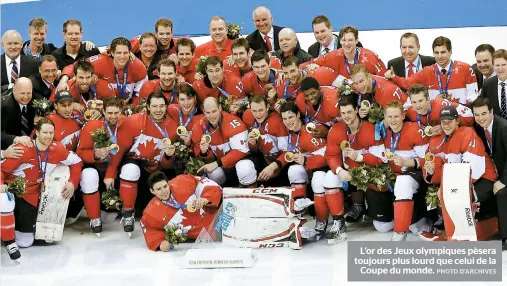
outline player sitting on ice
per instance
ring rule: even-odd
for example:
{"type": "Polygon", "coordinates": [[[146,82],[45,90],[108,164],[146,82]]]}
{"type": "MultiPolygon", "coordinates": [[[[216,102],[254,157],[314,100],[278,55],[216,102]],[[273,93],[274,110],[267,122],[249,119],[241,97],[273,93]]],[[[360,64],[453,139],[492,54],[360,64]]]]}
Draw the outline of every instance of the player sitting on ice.
{"type": "Polygon", "coordinates": [[[140,222],[148,248],[155,251],[160,250],[166,252],[171,250],[171,244],[165,240],[165,227],[169,225],[182,224],[188,231],[187,236],[192,239],[196,239],[202,229],[210,227],[213,221],[222,196],[222,189],[213,181],[209,179],[196,177],[189,175],[180,175],[169,181],[163,172],[154,172],[148,179],[148,183],[151,193],[155,195],[144,211],[142,218],[140,222]]]}

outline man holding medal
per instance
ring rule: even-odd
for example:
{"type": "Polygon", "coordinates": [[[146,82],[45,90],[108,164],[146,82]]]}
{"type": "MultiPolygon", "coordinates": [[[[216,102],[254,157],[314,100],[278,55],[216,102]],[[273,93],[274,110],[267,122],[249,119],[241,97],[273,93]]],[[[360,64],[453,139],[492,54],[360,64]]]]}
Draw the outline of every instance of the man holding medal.
{"type": "MultiPolygon", "coordinates": [[[[143,84],[148,80],[146,68],[142,62],[138,58],[130,59],[131,49],[131,44],[126,38],[120,37],[114,39],[111,43],[109,51],[110,55],[101,54],[85,59],[94,65],[94,71],[96,76],[107,81],[109,86],[113,91],[115,95],[126,102],[131,102],[132,98],[138,95],[143,84]]],[[[67,84],[68,80],[75,76],[73,65],[69,65],[63,69],[59,87],[64,83],[67,84]]]]}
{"type": "Polygon", "coordinates": [[[12,259],[14,255],[19,257],[19,247],[24,248],[30,247],[34,241],[35,224],[37,218],[40,193],[44,191],[44,181],[57,165],[62,164],[70,167],[70,177],[62,191],[62,196],[67,199],[71,198],[78,183],[83,163],[79,157],[73,152],[68,150],[60,143],[52,141],[55,130],[54,123],[50,119],[42,118],[36,125],[36,137],[31,148],[20,144],[15,146],[23,149],[23,154],[18,158],[9,158],[3,161],[0,176],[0,185],[7,184],[19,176],[26,178],[26,192],[21,198],[15,197],[9,197],[10,193],[0,192],[0,211],[2,215],[2,225],[1,236],[12,259]]]}
{"type": "Polygon", "coordinates": [[[390,222],[383,222],[374,220],[374,226],[378,231],[383,232],[394,230],[391,241],[405,241],[409,228],[414,233],[418,234],[421,230],[425,230],[428,228],[425,217],[426,206],[423,193],[418,194],[423,182],[421,167],[428,145],[428,138],[420,131],[419,127],[416,123],[408,122],[403,122],[405,117],[402,104],[398,101],[394,101],[386,105],[385,110],[385,120],[389,126],[384,139],[384,145],[386,149],[385,157],[389,162],[390,167],[396,175],[396,180],[393,189],[395,199],[394,203],[388,202],[384,207],[394,206],[394,220],[390,222]]]}
{"type": "Polygon", "coordinates": [[[130,236],[134,229],[134,208],[138,200],[138,208],[143,209],[151,198],[146,192],[140,194],[138,199],[138,182],[142,183],[141,190],[146,190],[142,187],[148,174],[160,169],[167,170],[173,165],[175,148],[173,144],[177,138],[176,131],[178,123],[167,115],[167,99],[160,91],[150,94],[147,99],[147,112],[138,113],[131,116],[119,127],[117,137],[119,149],[116,155],[111,155],[104,181],[106,188],[113,188],[119,167],[121,168],[119,173],[120,185],[119,192],[123,202],[123,222],[124,231],[130,236]]]}
{"type": "Polygon", "coordinates": [[[469,104],[477,98],[478,94],[477,79],[474,71],[472,67],[464,62],[454,61],[451,60],[452,50],[452,46],[451,42],[448,38],[440,36],[434,40],[432,46],[436,64],[424,67],[421,71],[407,78],[397,77],[392,69],[383,74],[385,78],[393,80],[402,89],[406,90],[412,85],[418,83],[423,84],[428,87],[430,100],[439,97],[463,104],[469,104]]]}
{"type": "Polygon", "coordinates": [[[85,165],[81,175],[80,186],[83,193],[83,199],[87,214],[90,220],[90,228],[92,233],[99,234],[102,232],[102,223],[100,219],[100,189],[104,191],[104,187],[100,180],[104,178],[109,160],[109,154],[113,154],[119,150],[117,136],[118,128],[126,120],[126,116],[121,114],[123,104],[121,100],[117,98],[107,98],[104,103],[104,119],[90,120],[83,126],[76,152],[83,161],[85,165]],[[105,129],[112,143],[110,147],[95,148],[91,133],[101,128],[105,129]]]}
{"type": "Polygon", "coordinates": [[[451,106],[455,107],[459,115],[461,124],[464,126],[471,126],[473,123],[473,115],[471,109],[464,105],[441,98],[436,98],[430,101],[428,89],[422,84],[415,84],[409,87],[408,92],[412,106],[410,106],[406,112],[406,115],[409,121],[417,123],[420,128],[424,133],[425,136],[437,136],[443,133],[440,123],[440,110],[446,106],[451,106]]]}
{"type": "MultiPolygon", "coordinates": [[[[196,94],[194,90],[190,84],[186,83],[182,83],[177,87],[178,104],[172,104],[168,106],[168,114],[171,118],[179,123],[176,133],[186,146],[191,146],[191,138],[193,126],[197,124],[204,116],[201,111],[197,108],[196,104],[197,104],[196,94]]],[[[191,153],[192,149],[189,150],[191,153]]]]}
{"type": "MultiPolygon", "coordinates": [[[[485,147],[481,139],[476,133],[472,127],[459,126],[460,122],[457,110],[451,106],[446,106],[440,112],[440,117],[442,129],[444,134],[431,138],[430,145],[423,168],[424,179],[431,184],[441,184],[444,164],[449,163],[469,163],[471,168],[471,181],[473,185],[473,196],[469,199],[476,205],[480,205],[480,212],[475,214],[475,219],[487,218],[496,215],[496,201],[493,192],[494,183],[498,180],[494,164],[491,158],[487,155],[485,147]]],[[[452,223],[452,219],[445,213],[445,201],[441,204],[444,224],[448,223],[452,223]]],[[[425,236],[425,240],[432,240],[439,235],[434,234],[425,236]]]]}
{"type": "Polygon", "coordinates": [[[203,228],[209,228],[212,224],[219,206],[222,195],[222,191],[221,187],[210,179],[196,177],[189,175],[180,175],[169,181],[162,172],[157,172],[150,175],[148,179],[148,185],[151,193],[155,196],[150,202],[144,211],[140,223],[148,248],[154,251],[159,250],[165,252],[172,251],[175,247],[165,240],[165,228],[168,226],[182,224],[189,238],[196,239],[203,228]]]}
{"type": "Polygon", "coordinates": [[[221,186],[236,186],[238,182],[242,187],[255,186],[256,182],[256,171],[253,162],[246,158],[249,152],[248,143],[248,132],[244,123],[236,116],[222,111],[216,98],[210,97],[205,100],[203,104],[204,116],[199,122],[193,126],[192,135],[192,140],[194,148],[194,154],[206,164],[198,170],[198,173],[205,172],[209,178],[216,182],[221,186]]]}
{"type": "MultiPolygon", "coordinates": [[[[325,156],[327,163],[331,170],[327,171],[324,185],[325,193],[314,195],[315,204],[322,210],[330,210],[333,216],[343,217],[344,211],[344,203],[343,188],[351,194],[352,206],[344,220],[348,223],[357,223],[362,221],[366,212],[364,201],[364,192],[349,183],[352,178],[349,172],[350,168],[359,167],[361,163],[370,166],[375,166],[383,163],[383,156],[385,149],[382,140],[375,140],[375,126],[367,120],[363,120],[359,117],[357,99],[356,95],[342,96],[338,104],[342,120],[334,125],[329,132],[325,156]]],[[[379,203],[387,200],[392,201],[392,194],[388,192],[382,192],[375,190],[366,190],[366,196],[368,200],[368,209],[370,217],[377,220],[386,221],[392,221],[392,212],[378,207],[379,203]]],[[[328,212],[317,212],[317,219],[324,227],[328,217],[328,212]]]]}
{"type": "Polygon", "coordinates": [[[253,70],[247,73],[242,77],[242,81],[244,88],[244,92],[249,95],[260,94],[267,95],[269,91],[274,89],[277,85],[277,80],[279,76],[277,70],[271,67],[270,62],[270,56],[265,52],[260,50],[253,52],[251,57],[252,67],[253,70]]]}
{"type": "Polygon", "coordinates": [[[168,59],[163,59],[157,64],[157,68],[159,76],[159,78],[148,81],[142,85],[139,96],[134,98],[133,101],[134,106],[138,105],[144,100],[153,92],[157,91],[161,91],[166,98],[169,104],[177,103],[178,98],[176,90],[177,90],[177,81],[176,64],[172,61],[168,59]]]}

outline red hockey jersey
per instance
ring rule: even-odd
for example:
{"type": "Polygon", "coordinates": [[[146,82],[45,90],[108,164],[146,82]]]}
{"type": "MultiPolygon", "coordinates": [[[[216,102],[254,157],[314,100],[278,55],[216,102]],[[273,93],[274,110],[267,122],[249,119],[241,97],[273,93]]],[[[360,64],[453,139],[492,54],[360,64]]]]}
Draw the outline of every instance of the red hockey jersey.
{"type": "Polygon", "coordinates": [[[372,84],[375,86],[374,91],[374,101],[384,108],[390,102],[395,100],[400,101],[403,105],[405,111],[411,104],[410,100],[407,94],[403,91],[395,84],[391,82],[380,76],[371,76],[374,81],[372,84]]]}
{"type": "Polygon", "coordinates": [[[261,136],[258,140],[256,146],[249,145],[250,150],[260,150],[264,156],[265,159],[270,163],[276,160],[282,151],[283,150],[287,150],[287,146],[288,132],[282,121],[280,114],[276,112],[270,112],[267,118],[260,124],[256,121],[251,110],[247,109],[243,115],[243,120],[249,129],[254,128],[259,129],[261,136]]]}
{"type": "MultiPolygon", "coordinates": [[[[478,89],[476,76],[472,67],[465,63],[457,61],[451,61],[452,69],[451,79],[449,79],[447,92],[453,101],[463,104],[468,104],[474,101],[478,96],[478,89]]],[[[437,73],[439,69],[436,63],[432,65],[424,67],[423,70],[415,74],[408,78],[403,78],[395,76],[393,80],[399,86],[404,89],[408,89],[412,85],[417,83],[424,84],[429,90],[430,99],[435,99],[440,94],[439,79],[443,90],[445,90],[450,72],[450,71],[445,75],[441,74],[438,77],[437,73]]]]}
{"type": "Polygon", "coordinates": [[[223,62],[224,59],[232,54],[232,46],[233,40],[229,39],[226,39],[222,48],[223,49],[217,49],[217,48],[214,41],[210,40],[209,42],[199,45],[195,50],[195,57],[199,59],[202,56],[216,56],[220,58],[223,62]]]}
{"type": "MultiPolygon", "coordinates": [[[[75,151],[77,146],[81,130],[81,127],[77,120],[73,118],[65,119],[55,112],[53,112],[46,116],[48,118],[52,120],[55,126],[54,137],[54,141],[59,142],[63,145],[70,151],[75,151]]],[[[74,112],[73,116],[78,116],[78,113],[74,112]]]]}
{"type": "Polygon", "coordinates": [[[238,117],[222,111],[221,116],[221,122],[217,129],[213,128],[208,122],[207,118],[203,117],[197,124],[194,124],[192,131],[192,142],[194,146],[194,154],[198,154],[198,158],[202,159],[205,162],[212,162],[220,159],[224,168],[233,168],[237,162],[244,158],[249,153],[248,142],[248,132],[245,123],[238,117]],[[209,134],[211,137],[210,149],[204,157],[200,150],[200,141],[204,134],[209,134]]]}
{"type": "Polygon", "coordinates": [[[232,74],[228,72],[224,71],[221,86],[222,91],[215,87],[212,87],[207,77],[205,77],[198,81],[194,81],[192,85],[197,94],[198,100],[202,103],[205,99],[209,97],[213,97],[218,98],[221,94],[227,97],[229,95],[233,96],[237,99],[247,97],[243,89],[243,85],[240,78],[236,77],[232,74]],[[223,91],[228,94],[227,96],[223,91]]]}
{"type": "Polygon", "coordinates": [[[180,111],[181,109],[179,104],[172,104],[168,106],[167,113],[172,119],[178,123],[178,126],[184,126],[186,127],[188,131],[192,131],[194,125],[199,123],[198,122],[205,116],[203,114],[199,114],[199,110],[196,111],[196,113],[189,122],[187,122],[189,119],[190,115],[186,115],[182,113],[181,114],[181,119],[180,116],[180,111]]]}
{"type": "Polygon", "coordinates": [[[296,99],[296,103],[302,115],[310,121],[307,122],[313,122],[322,124],[330,127],[340,120],[340,114],[338,104],[337,88],[328,86],[321,86],[321,100],[319,106],[315,109],[313,105],[309,103],[305,102],[304,94],[302,92],[298,94],[296,99]]]}
{"type": "MultiPolygon", "coordinates": [[[[145,167],[150,171],[156,170],[159,164],[164,168],[168,168],[172,163],[174,156],[167,158],[164,153],[162,139],[167,138],[166,135],[161,133],[147,113],[139,113],[131,116],[118,128],[118,144],[120,148],[119,152],[115,155],[110,155],[110,162],[106,174],[106,178],[115,178],[121,161],[124,156],[138,160],[144,160],[147,164],[145,167]]],[[[177,138],[176,129],[178,124],[171,117],[166,116],[165,120],[157,125],[167,134],[173,143],[177,138]]]]}
{"type": "Polygon", "coordinates": [[[26,189],[27,193],[21,197],[36,208],[38,205],[40,190],[40,184],[45,180],[42,176],[45,169],[45,177],[48,177],[57,165],[62,164],[70,167],[70,176],[69,181],[77,188],[79,183],[83,164],[80,158],[73,152],[67,150],[61,143],[53,142],[46,151],[40,151],[40,161],[35,147],[27,147],[18,143],[16,146],[23,149],[23,154],[19,159],[11,158],[6,159],[2,162],[0,184],[8,184],[17,177],[23,177],[27,180],[26,189]],[[48,158],[45,157],[47,153],[48,158]]]}
{"type": "Polygon", "coordinates": [[[428,125],[435,126],[440,125],[440,112],[442,108],[449,105],[453,106],[457,109],[460,119],[461,125],[468,126],[472,126],[474,120],[473,113],[471,109],[463,105],[456,102],[451,102],[445,99],[441,98],[436,98],[430,101],[430,107],[428,113],[425,115],[418,115],[417,111],[411,105],[406,112],[406,116],[410,121],[414,122],[418,122],[418,125],[422,128],[428,125]]]}
{"type": "MultiPolygon", "coordinates": [[[[125,68],[119,69],[116,74],[116,70],[112,58],[106,55],[102,54],[90,57],[86,60],[93,64],[94,68],[94,72],[97,77],[103,79],[108,82],[109,88],[114,91],[115,95],[127,101],[138,94],[143,84],[148,80],[146,68],[142,62],[136,58],[132,61],[129,61],[126,66],[127,68],[127,76],[125,81],[125,68]],[[125,94],[122,95],[122,87],[125,86],[125,94]],[[117,74],[119,82],[115,79],[117,74]]],[[[68,75],[71,79],[74,75],[74,65],[69,65],[62,70],[62,74],[68,75]]]]}
{"type": "Polygon", "coordinates": [[[183,76],[186,82],[192,84],[195,80],[196,68],[197,62],[198,64],[199,59],[194,56],[189,66],[185,67],[182,66],[178,64],[176,66],[176,70],[177,74],[183,76]]]}
{"type": "Polygon", "coordinates": [[[165,227],[168,225],[176,225],[181,224],[186,227],[190,228],[187,234],[189,238],[196,239],[203,227],[207,229],[211,226],[215,217],[222,195],[222,190],[216,183],[206,178],[201,179],[190,175],[180,175],[170,181],[169,185],[171,192],[171,197],[179,204],[189,204],[198,198],[206,198],[210,203],[202,209],[192,213],[184,209],[178,209],[170,206],[165,202],[156,197],[151,200],[145,209],[140,223],[142,228],[146,243],[149,249],[156,250],[165,239],[165,227]]]}
{"type": "MultiPolygon", "coordinates": [[[[293,132],[289,132],[287,142],[288,142],[287,147],[288,149],[283,151],[290,151],[296,153],[303,153],[306,158],[306,163],[305,168],[310,171],[320,169],[326,167],[327,165],[325,157],[324,157],[326,150],[327,139],[320,138],[316,138],[311,134],[306,131],[306,125],[303,125],[299,132],[295,133],[293,132]]],[[[286,152],[282,152],[278,159],[282,164],[284,167],[287,163],[284,157],[286,152]]]]}
{"type": "MultiPolygon", "coordinates": [[[[151,93],[159,91],[162,89],[160,83],[160,79],[153,79],[155,80],[150,80],[144,83],[140,91],[139,96],[135,97],[132,102],[135,106],[139,105],[139,104],[142,100],[146,100],[151,93]]],[[[168,101],[169,104],[176,103],[178,102],[177,86],[176,82],[173,88],[174,89],[166,90],[162,90],[163,95],[165,96],[168,101]]]]}
{"type": "MultiPolygon", "coordinates": [[[[82,106],[86,108],[86,101],[91,100],[95,98],[98,100],[103,100],[110,97],[114,97],[115,95],[114,91],[109,87],[108,82],[102,79],[98,79],[96,83],[92,85],[89,91],[85,94],[81,94],[78,90],[76,85],[76,81],[73,79],[67,82],[70,94],[72,95],[74,102],[79,102],[82,106]]],[[[54,102],[55,93],[53,93],[49,99],[50,101],[54,102]]]]}
{"type": "MultiPolygon", "coordinates": [[[[398,141],[397,146],[395,146],[396,142],[396,137],[393,133],[390,128],[388,128],[384,144],[387,153],[391,149],[392,145],[394,149],[390,151],[407,160],[419,158],[423,160],[428,147],[428,137],[424,136],[424,131],[420,129],[416,123],[410,122],[404,122],[398,141]],[[391,143],[393,140],[393,146],[391,143]]],[[[391,160],[389,164],[394,173],[398,175],[402,174],[408,168],[398,166],[391,160]]],[[[420,160],[421,166],[424,162],[420,160]]]]}
{"type": "Polygon", "coordinates": [[[243,89],[245,93],[250,95],[257,94],[267,95],[268,91],[265,88],[266,85],[269,84],[276,88],[277,86],[276,82],[278,74],[275,70],[271,69],[269,78],[267,82],[264,82],[260,80],[253,70],[247,73],[242,77],[242,81],[243,89]]]}
{"type": "MultiPolygon", "coordinates": [[[[162,58],[166,58],[171,54],[175,54],[176,52],[177,42],[178,38],[171,38],[169,49],[165,50],[161,50],[157,45],[157,51],[160,51],[162,58]]],[[[136,36],[130,40],[131,44],[131,52],[135,54],[139,52],[140,52],[140,41],[141,35],[136,36]]]]}

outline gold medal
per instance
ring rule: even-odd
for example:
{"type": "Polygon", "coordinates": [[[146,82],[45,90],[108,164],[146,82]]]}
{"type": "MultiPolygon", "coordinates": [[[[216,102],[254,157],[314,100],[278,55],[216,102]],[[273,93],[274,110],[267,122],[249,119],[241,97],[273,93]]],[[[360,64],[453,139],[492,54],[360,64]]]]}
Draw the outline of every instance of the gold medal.
{"type": "Polygon", "coordinates": [[[345,140],[340,143],[340,147],[343,151],[346,148],[350,148],[351,146],[350,142],[345,140]]]}
{"type": "Polygon", "coordinates": [[[93,113],[91,110],[86,110],[84,113],[84,119],[88,121],[92,119],[93,113]]]}
{"type": "Polygon", "coordinates": [[[433,162],[435,158],[435,155],[432,153],[426,153],[425,156],[425,160],[428,161],[433,162]]]}
{"type": "Polygon", "coordinates": [[[315,131],[316,127],[316,124],[312,122],[311,122],[306,125],[306,130],[309,134],[310,133],[314,131],[315,131]]]}
{"type": "Polygon", "coordinates": [[[94,100],[90,100],[86,102],[86,105],[87,109],[94,109],[98,106],[97,105],[94,100]]]}
{"type": "Polygon", "coordinates": [[[185,126],[181,125],[182,126],[179,126],[176,130],[177,135],[181,136],[183,133],[187,132],[187,130],[185,126]]]}
{"type": "Polygon", "coordinates": [[[432,136],[432,131],[431,133],[432,127],[433,126],[426,126],[424,129],[424,134],[429,137],[432,136]]]}
{"type": "Polygon", "coordinates": [[[280,99],[276,102],[280,105],[284,104],[285,102],[286,104],[286,100],[282,98],[280,99]]]}
{"type": "Polygon", "coordinates": [[[386,158],[390,161],[392,161],[394,159],[395,155],[395,153],[389,150],[387,151],[386,152],[386,158]]]}
{"type": "Polygon", "coordinates": [[[171,140],[168,138],[164,138],[163,140],[162,138],[162,143],[166,146],[172,145],[170,144],[172,143],[171,140]]]}
{"type": "Polygon", "coordinates": [[[361,100],[361,107],[368,108],[368,110],[371,106],[371,103],[367,100],[363,100],[362,102],[361,100]]]}
{"type": "Polygon", "coordinates": [[[191,204],[187,204],[186,207],[187,211],[191,213],[195,212],[196,210],[196,208],[191,204]]]}
{"type": "Polygon", "coordinates": [[[43,192],[45,191],[45,186],[44,182],[41,182],[41,187],[40,191],[43,192]]]}
{"type": "Polygon", "coordinates": [[[265,90],[268,91],[269,91],[275,87],[271,84],[266,84],[264,87],[265,90]]]}
{"type": "Polygon", "coordinates": [[[252,138],[256,140],[261,136],[260,131],[259,129],[255,128],[254,127],[251,131],[252,135],[252,138]]]}
{"type": "Polygon", "coordinates": [[[111,144],[108,148],[109,148],[109,150],[113,155],[117,153],[120,149],[119,145],[115,144],[111,144]]]}
{"type": "Polygon", "coordinates": [[[204,142],[209,143],[211,143],[212,138],[211,137],[209,134],[205,134],[205,136],[204,134],[201,140],[204,139],[204,142]]]}
{"type": "Polygon", "coordinates": [[[284,157],[285,161],[289,163],[294,161],[294,156],[296,155],[292,152],[289,151],[285,153],[284,157]]]}

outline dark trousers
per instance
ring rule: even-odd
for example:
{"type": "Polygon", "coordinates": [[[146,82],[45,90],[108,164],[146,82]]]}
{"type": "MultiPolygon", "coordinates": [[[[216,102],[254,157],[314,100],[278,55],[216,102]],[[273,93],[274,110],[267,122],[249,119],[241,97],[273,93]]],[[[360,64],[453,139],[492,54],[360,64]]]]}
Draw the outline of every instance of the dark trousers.
{"type": "MultiPolygon", "coordinates": [[[[507,237],[507,187],[498,191],[495,196],[498,211],[499,229],[502,238],[506,239],[507,237]]],[[[482,211],[482,207],[481,205],[481,209],[482,211]]]]}

